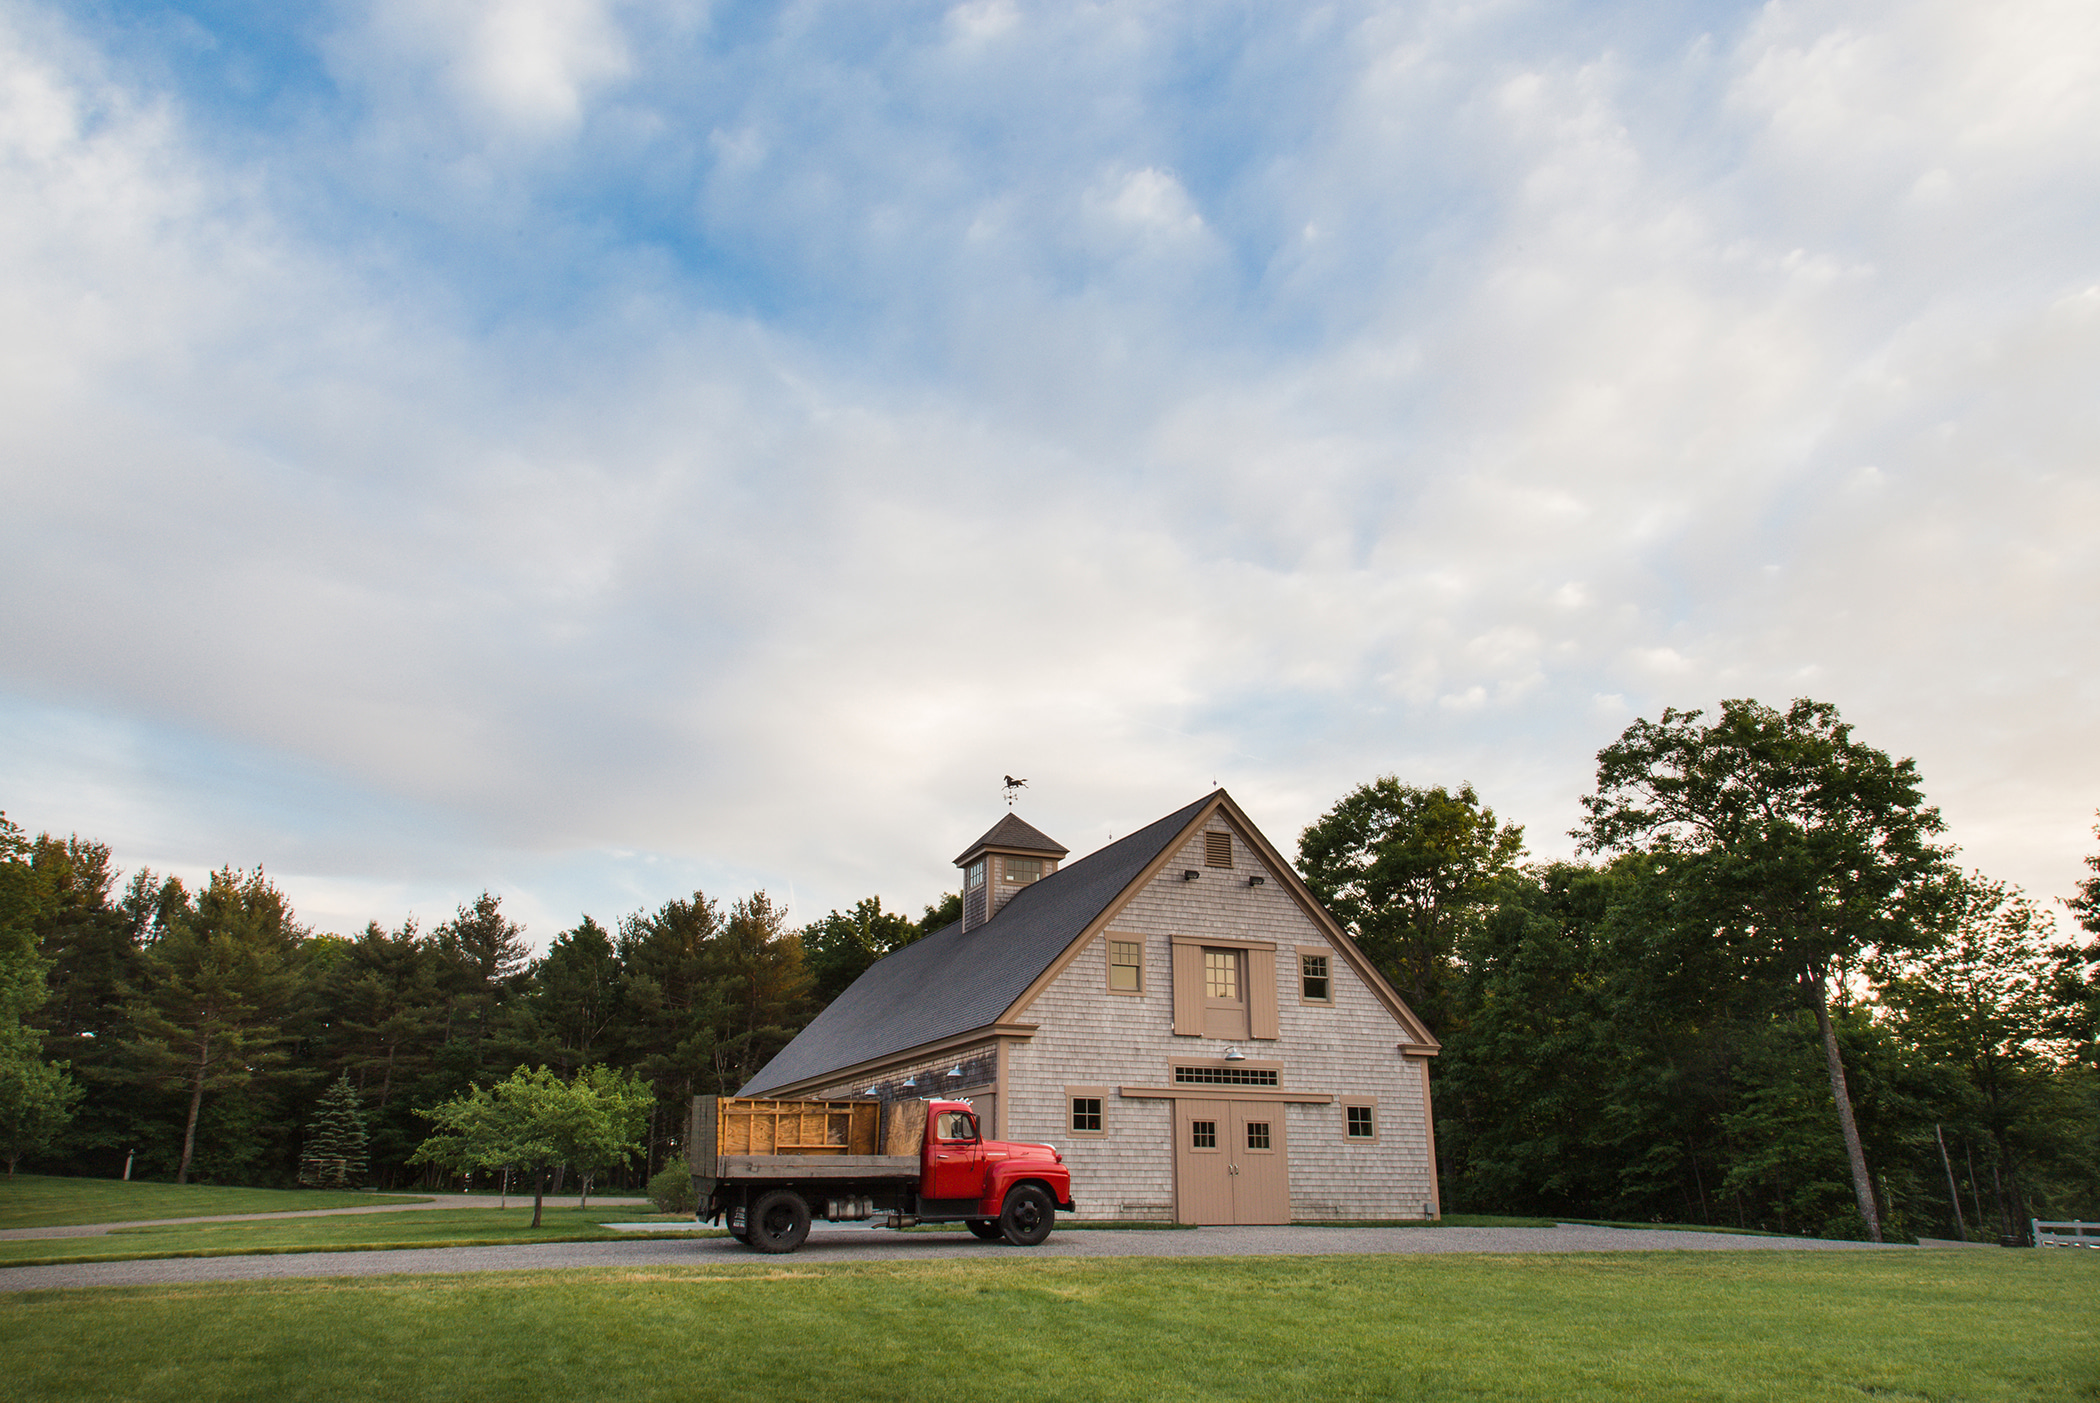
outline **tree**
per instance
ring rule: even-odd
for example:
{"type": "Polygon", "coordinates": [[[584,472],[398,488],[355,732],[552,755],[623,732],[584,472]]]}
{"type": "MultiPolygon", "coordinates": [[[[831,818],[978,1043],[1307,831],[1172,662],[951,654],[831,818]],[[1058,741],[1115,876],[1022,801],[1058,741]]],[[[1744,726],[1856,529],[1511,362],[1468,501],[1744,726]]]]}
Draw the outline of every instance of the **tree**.
{"type": "Polygon", "coordinates": [[[65,901],[66,893],[49,871],[38,871],[33,846],[25,841],[21,830],[0,813],[0,1156],[6,1159],[9,1178],[21,1157],[48,1151],[68,1124],[79,1093],[63,1063],[48,1063],[41,1056],[42,1032],[24,1022],[45,1004],[50,990],[46,981],[50,963],[39,952],[38,926],[65,901]]]}
{"type": "Polygon", "coordinates": [[[959,892],[944,893],[939,903],[925,905],[922,916],[916,924],[919,936],[931,935],[961,920],[962,914],[961,896],[959,892]]]}
{"type": "MultiPolygon", "coordinates": [[[[522,983],[530,952],[522,927],[501,915],[500,898],[484,891],[471,906],[461,906],[454,919],[441,924],[433,934],[439,951],[447,964],[454,1017],[463,1016],[469,1021],[471,1055],[477,1062],[493,1010],[522,983]]],[[[447,1037],[454,1032],[448,1021],[447,1037]]]]}
{"type": "Polygon", "coordinates": [[[807,1020],[809,979],[799,937],[785,929],[784,913],[762,890],[733,904],[728,921],[711,949],[710,972],[722,995],[722,1017],[715,1040],[715,1063],[721,1094],[732,1094],[793,1038],[807,1020]]]}
{"type": "Polygon", "coordinates": [[[1910,1042],[1944,1064],[1961,1069],[1975,1097],[1983,1131],[1998,1153],[1992,1172],[2002,1234],[2013,1234],[2027,1219],[2031,1162],[2064,1158],[2068,1145],[2089,1132],[2088,1118],[2067,1102],[2059,1073],[2070,1060],[2073,1047],[2064,1039],[2052,993],[2062,948],[2054,943],[2050,915],[2013,887],[1973,874],[1950,884],[1946,942],[1911,959],[1880,959],[1872,970],[1882,1001],[1896,1017],[1898,1029],[1910,1042]]]}
{"type": "Polygon", "coordinates": [[[1448,1013],[1446,990],[1456,943],[1500,879],[1513,871],[1524,850],[1521,827],[1498,824],[1493,810],[1482,806],[1471,784],[1452,791],[1405,785],[1388,774],[1356,788],[1301,834],[1298,866],[1308,886],[1432,1027],[1442,1027],[1448,1013]]]}
{"type": "Polygon", "coordinates": [[[1588,821],[1573,834],[1591,852],[1648,852],[1681,897],[1683,917],[1723,944],[1747,978],[1791,983],[1815,1014],[1859,1214],[1871,1239],[1881,1241],[1880,1219],[1830,1009],[1831,993],[1870,951],[1898,956],[1936,943],[1937,902],[1949,876],[1945,853],[1930,841],[1944,826],[1936,809],[1925,804],[1913,760],[1899,760],[1856,742],[1832,705],[1799,699],[1783,714],[1752,700],[1728,700],[1710,725],[1700,725],[1701,712],[1666,709],[1660,721],[1638,720],[1599,754],[1596,792],[1582,799],[1588,821]]]}
{"type": "Polygon", "coordinates": [[[811,998],[820,1009],[835,999],[874,963],[928,933],[903,914],[883,911],[879,896],[871,896],[856,903],[847,914],[834,910],[801,931],[802,950],[812,979],[811,998]]]}
{"type": "Polygon", "coordinates": [[[526,1001],[542,1055],[568,1071],[592,1061],[602,1053],[603,1040],[619,1014],[620,964],[610,935],[587,915],[577,927],[556,936],[545,957],[533,966],[526,1001]]]}
{"type": "Polygon", "coordinates": [[[690,898],[667,901],[654,914],[629,916],[622,921],[616,951],[623,972],[621,997],[627,1020],[622,1036],[628,1064],[655,1089],[655,1105],[650,1118],[647,1170],[654,1170],[660,1148],[671,1144],[684,1124],[683,1113],[692,1096],[719,1089],[712,1068],[723,999],[712,977],[714,943],[722,928],[718,905],[696,890],[690,898]]]}
{"type": "Polygon", "coordinates": [[[298,1179],[305,1186],[330,1189],[353,1189],[361,1186],[365,1176],[367,1137],[356,1091],[344,1073],[323,1095],[308,1128],[298,1179]]]}
{"type": "Polygon", "coordinates": [[[2100,1065],[2100,852],[2085,858],[2085,865],[2095,874],[2079,882],[2076,895],[2062,901],[2086,934],[2094,938],[2083,946],[2070,945],[2060,949],[2054,997],[2061,1011],[2059,1025],[2064,1034],[2083,1044],[2081,1053],[2088,1061],[2100,1065]]]}
{"type": "Polygon", "coordinates": [[[136,1035],[126,1045],[135,1060],[135,1075],[148,1084],[188,1092],[188,1106],[176,1182],[186,1183],[195,1152],[198,1120],[206,1094],[249,1085],[259,1072],[284,1064],[279,1023],[298,986],[298,974],[291,966],[291,953],[304,935],[284,897],[258,869],[249,874],[228,868],[213,873],[206,889],[143,954],[143,988],[132,998],[128,1011],[136,1035]]]}
{"type": "Polygon", "coordinates": [[[549,1068],[519,1069],[487,1089],[477,1086],[424,1114],[433,1124],[433,1133],[415,1153],[413,1161],[437,1164],[455,1171],[522,1169],[534,1177],[534,1227],[539,1228],[548,1178],[556,1167],[567,1164],[586,1173],[636,1154],[650,1096],[645,1086],[608,1068],[592,1068],[566,1083],[549,1068]]]}

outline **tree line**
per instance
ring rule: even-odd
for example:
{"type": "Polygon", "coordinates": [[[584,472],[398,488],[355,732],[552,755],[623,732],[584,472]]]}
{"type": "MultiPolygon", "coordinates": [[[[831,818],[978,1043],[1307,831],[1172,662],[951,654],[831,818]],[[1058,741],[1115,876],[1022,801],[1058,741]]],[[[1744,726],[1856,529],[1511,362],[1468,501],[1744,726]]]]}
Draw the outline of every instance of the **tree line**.
{"type": "MultiPolygon", "coordinates": [[[[2078,933],[2060,935],[2049,907],[1960,865],[1913,764],[1862,744],[1828,704],[1727,701],[1715,716],[1675,711],[1637,722],[1601,754],[1574,861],[1537,862],[1472,788],[1419,788],[1385,776],[1347,794],[1301,834],[1298,864],[1309,885],[1444,1042],[1432,1074],[1446,1210],[1695,1222],[1839,1236],[2000,1236],[2032,1217],[2100,1217],[2100,858],[2064,907],[2078,933]]],[[[522,931],[487,892],[426,933],[413,920],[346,938],[307,930],[262,870],[221,869],[196,890],[142,868],[123,880],[102,843],[27,835],[0,816],[0,1156],[44,1172],[267,1184],[343,1179],[351,1118],[357,1168],[379,1186],[435,1185],[500,1165],[643,1181],[676,1152],[691,1095],[732,1093],[876,959],[957,919],[954,893],[912,920],[871,897],[795,931],[764,891],[722,904],[697,892],[603,927],[587,916],[533,959],[522,931]],[[505,1108],[561,1102],[569,1130],[526,1134],[505,1108]]]]}
{"type": "Polygon", "coordinates": [[[1445,1209],[1700,1223],[1841,1237],[2022,1235],[2027,1218],[2100,1217],[2100,1072],[2094,1035],[2100,992],[2100,867],[2062,902],[2079,933],[2059,936],[2051,911],[2016,889],[1961,867],[1913,764],[1860,743],[1830,705],[1800,701],[1786,711],[1730,700],[1712,717],[1673,710],[1635,724],[1601,754],[1574,861],[1525,863],[1522,830],[1499,822],[1473,789],[1417,788],[1388,776],[1356,789],[1303,832],[1299,864],[1310,885],[1439,1035],[1444,1052],[1431,1066],[1445,1209]]]}
{"type": "Polygon", "coordinates": [[[870,898],[797,932],[763,890],[724,905],[698,892],[604,927],[589,917],[554,937],[540,958],[489,892],[426,932],[411,918],[392,930],[373,922],[354,938],[310,931],[262,870],[216,870],[197,890],[143,868],[122,879],[107,845],[80,837],[28,836],[0,814],[0,1157],[41,1172],[283,1186],[299,1181],[308,1141],[330,1131],[318,1110],[332,1082],[354,1091],[364,1176],[379,1187],[448,1183],[450,1174],[523,1161],[417,1153],[452,1109],[518,1074],[541,1070],[569,1085],[607,1068],[647,1088],[638,1162],[611,1170],[623,1184],[644,1179],[679,1143],[690,1096],[733,1092],[874,959],[952,919],[952,899],[912,922],[870,898]]]}

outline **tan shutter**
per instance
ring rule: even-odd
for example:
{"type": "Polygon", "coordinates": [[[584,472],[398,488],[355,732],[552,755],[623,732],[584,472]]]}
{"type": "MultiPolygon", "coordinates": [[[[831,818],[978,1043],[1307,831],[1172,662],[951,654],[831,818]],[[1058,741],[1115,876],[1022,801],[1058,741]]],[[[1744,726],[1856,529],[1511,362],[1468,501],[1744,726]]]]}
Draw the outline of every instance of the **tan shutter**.
{"type": "Polygon", "coordinates": [[[1205,1006],[1202,950],[1200,946],[1174,943],[1172,947],[1173,1027],[1174,1034],[1201,1036],[1204,1030],[1205,1006]]]}
{"type": "Polygon", "coordinates": [[[1253,949],[1247,952],[1248,985],[1247,989],[1250,1037],[1259,1040],[1274,1040],[1279,1038],[1276,987],[1276,951],[1253,949]]]}

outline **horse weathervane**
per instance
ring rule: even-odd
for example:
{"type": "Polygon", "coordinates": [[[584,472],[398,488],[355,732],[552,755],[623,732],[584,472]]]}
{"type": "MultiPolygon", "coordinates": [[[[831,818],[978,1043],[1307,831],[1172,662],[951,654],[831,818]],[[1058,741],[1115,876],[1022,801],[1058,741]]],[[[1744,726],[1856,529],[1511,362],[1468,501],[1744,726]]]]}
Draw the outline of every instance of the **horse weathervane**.
{"type": "Polygon", "coordinates": [[[1007,774],[1004,778],[1004,793],[1006,802],[1009,809],[1013,808],[1019,789],[1026,786],[1028,782],[1026,779],[1019,779],[1007,774]]]}

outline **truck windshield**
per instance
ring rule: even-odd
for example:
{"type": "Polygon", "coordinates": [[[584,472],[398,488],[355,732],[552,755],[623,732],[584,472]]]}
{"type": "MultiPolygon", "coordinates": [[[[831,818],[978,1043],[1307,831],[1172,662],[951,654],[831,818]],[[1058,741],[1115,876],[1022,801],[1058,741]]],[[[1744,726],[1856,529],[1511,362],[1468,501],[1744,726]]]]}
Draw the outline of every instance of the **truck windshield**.
{"type": "Polygon", "coordinates": [[[973,1114],[960,1111],[942,1112],[937,1120],[937,1138],[944,1140],[975,1140],[979,1138],[977,1125],[973,1114]]]}

